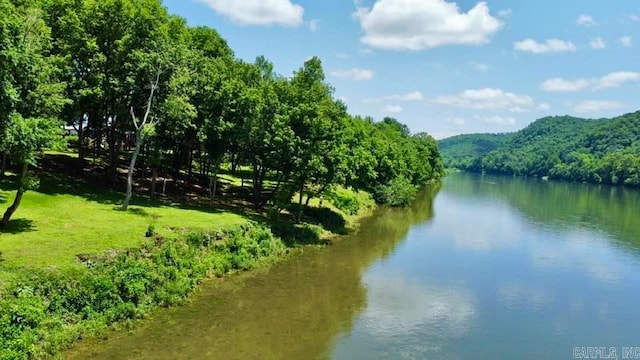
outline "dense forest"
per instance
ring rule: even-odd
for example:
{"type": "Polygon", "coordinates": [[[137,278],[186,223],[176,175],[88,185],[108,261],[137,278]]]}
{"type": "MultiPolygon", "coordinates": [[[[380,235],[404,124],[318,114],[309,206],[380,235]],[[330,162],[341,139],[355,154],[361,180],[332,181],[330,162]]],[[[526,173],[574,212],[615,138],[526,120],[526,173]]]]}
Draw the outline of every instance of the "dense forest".
{"type": "Polygon", "coordinates": [[[126,209],[135,189],[134,169],[152,174],[151,198],[154,194],[156,176],[160,173],[169,175],[186,190],[196,175],[207,179],[209,197],[215,196],[217,176],[223,163],[229,163],[234,171],[240,167],[249,167],[253,173],[252,201],[258,209],[272,203],[276,208],[286,205],[296,193],[299,206],[337,184],[371,192],[379,202],[397,205],[405,204],[415,192],[415,188],[441,176],[443,168],[435,139],[426,134],[411,134],[406,126],[391,117],[377,123],[372,118],[349,115],[344,103],[334,98],[333,89],[326,81],[321,62],[317,57],[311,58],[289,77],[275,73],[273,64],[262,56],[250,63],[235,58],[232,50],[213,28],[188,26],[183,18],[171,15],[159,0],[0,0],[0,80],[0,155],[2,162],[1,177],[8,168],[18,174],[20,184],[15,200],[5,214],[3,224],[7,223],[19,204],[24,192],[37,186],[38,180],[32,172],[43,150],[68,146],[61,132],[64,125],[73,129],[73,146],[77,148],[80,169],[91,158],[105,159],[104,178],[107,186],[124,188],[125,179],[119,176],[122,163],[126,171],[126,197],[121,208],[126,209]],[[276,185],[267,187],[267,178],[276,185]]]}
{"type": "Polygon", "coordinates": [[[450,168],[463,169],[477,172],[482,171],[482,157],[490,152],[499,148],[506,143],[511,134],[464,134],[451,137],[440,141],[439,145],[445,167],[450,168]]]}
{"type": "Polygon", "coordinates": [[[524,129],[512,134],[492,135],[467,135],[446,139],[439,142],[447,166],[468,171],[523,176],[542,177],[618,185],[640,186],[640,111],[610,119],[588,120],[568,116],[550,117],[537,120],[524,129]]]}

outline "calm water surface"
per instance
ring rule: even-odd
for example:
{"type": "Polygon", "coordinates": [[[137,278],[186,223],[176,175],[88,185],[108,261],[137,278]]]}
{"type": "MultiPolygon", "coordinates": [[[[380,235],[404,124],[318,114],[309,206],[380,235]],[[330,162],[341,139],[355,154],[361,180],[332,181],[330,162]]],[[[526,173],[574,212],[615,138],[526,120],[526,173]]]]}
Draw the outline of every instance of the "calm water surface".
{"type": "Polygon", "coordinates": [[[136,359],[449,359],[571,359],[574,347],[599,346],[616,347],[621,359],[623,346],[640,346],[640,191],[602,186],[459,174],[452,174],[441,190],[426,191],[409,210],[383,210],[362,223],[360,232],[325,249],[305,249],[305,253],[259,273],[232,277],[206,284],[192,304],[179,308],[161,311],[133,332],[113,336],[108,341],[83,343],[70,354],[69,358],[136,359]]]}

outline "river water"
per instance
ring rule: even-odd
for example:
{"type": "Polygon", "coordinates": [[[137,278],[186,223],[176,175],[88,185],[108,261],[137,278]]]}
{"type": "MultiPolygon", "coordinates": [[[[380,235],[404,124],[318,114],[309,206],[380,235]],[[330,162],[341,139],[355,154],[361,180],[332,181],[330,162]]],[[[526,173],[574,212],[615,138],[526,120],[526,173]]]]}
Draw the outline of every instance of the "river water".
{"type": "Polygon", "coordinates": [[[82,343],[68,356],[72,358],[112,359],[506,359],[569,359],[601,346],[621,357],[640,345],[640,191],[606,186],[462,174],[449,174],[442,188],[424,191],[409,210],[383,209],[361,223],[361,231],[323,249],[307,248],[303,253],[263,271],[208,282],[187,306],[159,311],[132,332],[111,335],[109,340],[82,343]]]}

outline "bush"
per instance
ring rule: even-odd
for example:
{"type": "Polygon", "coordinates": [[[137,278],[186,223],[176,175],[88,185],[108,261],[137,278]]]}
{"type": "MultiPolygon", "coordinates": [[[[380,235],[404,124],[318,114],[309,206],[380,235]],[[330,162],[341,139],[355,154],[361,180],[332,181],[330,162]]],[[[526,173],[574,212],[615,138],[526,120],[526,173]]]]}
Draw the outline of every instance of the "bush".
{"type": "Polygon", "coordinates": [[[417,193],[417,188],[407,179],[403,177],[397,177],[385,185],[381,185],[375,188],[374,195],[377,202],[382,204],[400,207],[409,205],[414,200],[417,193]]]}
{"type": "Polygon", "coordinates": [[[179,239],[153,239],[138,249],[131,249],[112,256],[105,256],[92,261],[85,270],[60,273],[50,271],[24,275],[0,295],[0,359],[19,359],[48,357],[68,346],[84,334],[96,333],[114,323],[142,317],[154,306],[169,306],[181,303],[202,279],[210,275],[221,276],[231,271],[251,269],[270,258],[284,255],[287,251],[282,241],[274,236],[269,229],[253,224],[214,233],[195,232],[179,239]]]}
{"type": "Polygon", "coordinates": [[[155,224],[153,223],[151,223],[148,227],[145,233],[145,237],[151,237],[155,235],[155,224]]]}
{"type": "Polygon", "coordinates": [[[375,207],[375,202],[371,194],[363,191],[356,191],[339,187],[327,193],[327,197],[333,205],[347,215],[356,215],[364,212],[369,211],[375,207]]]}

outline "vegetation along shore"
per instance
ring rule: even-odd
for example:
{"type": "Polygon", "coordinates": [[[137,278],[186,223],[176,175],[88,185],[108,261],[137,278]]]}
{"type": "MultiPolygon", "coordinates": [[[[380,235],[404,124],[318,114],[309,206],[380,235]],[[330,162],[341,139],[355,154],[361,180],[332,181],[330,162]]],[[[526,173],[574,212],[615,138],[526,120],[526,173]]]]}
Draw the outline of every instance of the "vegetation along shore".
{"type": "Polygon", "coordinates": [[[286,256],[301,245],[321,245],[357,226],[357,219],[370,213],[376,205],[405,206],[411,202],[421,186],[441,179],[444,169],[436,141],[426,133],[411,134],[407,127],[392,117],[379,121],[349,114],[343,102],[335,98],[318,57],[310,58],[292,75],[275,74],[272,63],[260,56],[251,64],[238,59],[214,29],[188,26],[183,18],[169,14],[160,0],[0,0],[0,79],[0,203],[5,207],[0,232],[0,359],[52,358],[82,337],[95,335],[145,316],[155,307],[181,304],[203,279],[255,268],[286,256]]]}

